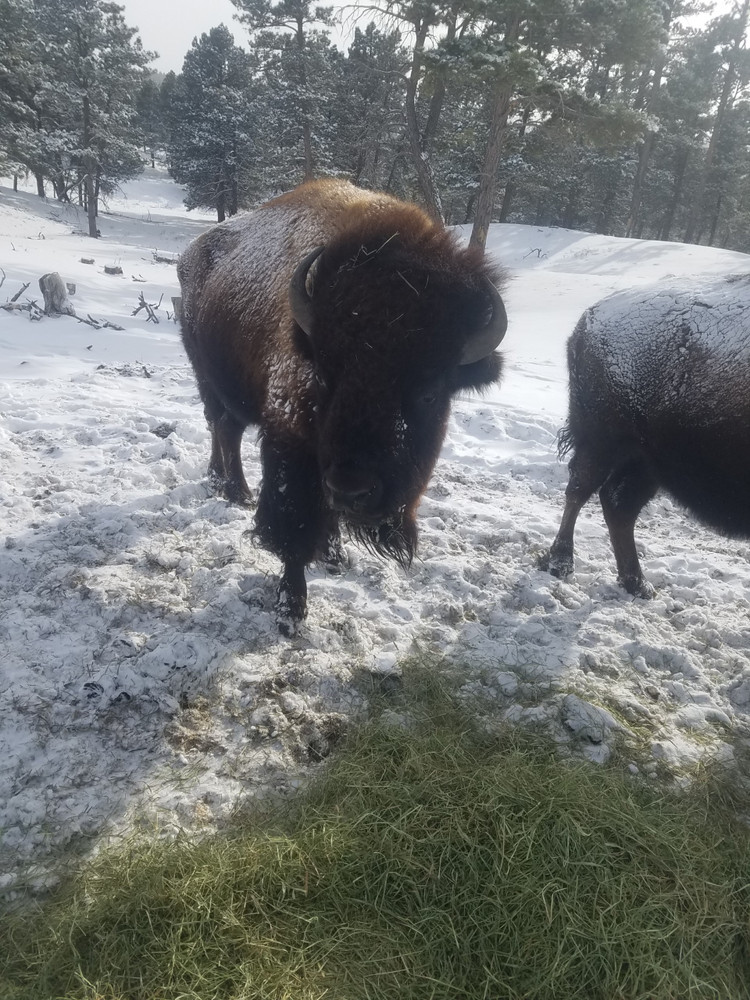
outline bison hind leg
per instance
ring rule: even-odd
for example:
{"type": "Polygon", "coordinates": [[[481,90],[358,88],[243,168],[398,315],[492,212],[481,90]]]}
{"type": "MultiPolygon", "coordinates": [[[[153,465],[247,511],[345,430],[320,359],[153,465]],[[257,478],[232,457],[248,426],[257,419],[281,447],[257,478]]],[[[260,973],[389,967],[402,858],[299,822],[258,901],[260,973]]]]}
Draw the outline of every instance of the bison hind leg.
{"type": "Polygon", "coordinates": [[[609,476],[599,492],[600,501],[612,544],[618,571],[618,580],[627,592],[637,597],[648,598],[653,597],[654,589],[643,577],[634,539],[635,522],[642,509],[656,494],[659,484],[642,457],[634,457],[619,467],[609,476]]]}
{"type": "Polygon", "coordinates": [[[569,479],[566,491],[565,507],[557,535],[548,553],[542,556],[539,564],[541,568],[562,579],[567,579],[574,571],[574,534],[576,522],[581,509],[592,495],[604,483],[611,468],[611,460],[601,452],[579,443],[575,448],[573,456],[569,464],[569,479]]]}
{"type": "Polygon", "coordinates": [[[230,502],[241,506],[252,507],[256,503],[244,476],[241,459],[241,440],[246,427],[225,410],[217,418],[208,420],[212,436],[212,447],[208,473],[210,481],[216,493],[224,497],[230,502]]]}
{"type": "Polygon", "coordinates": [[[328,573],[336,575],[343,573],[350,567],[350,561],[347,555],[343,544],[338,517],[332,516],[327,527],[327,533],[319,557],[319,561],[328,573]]]}

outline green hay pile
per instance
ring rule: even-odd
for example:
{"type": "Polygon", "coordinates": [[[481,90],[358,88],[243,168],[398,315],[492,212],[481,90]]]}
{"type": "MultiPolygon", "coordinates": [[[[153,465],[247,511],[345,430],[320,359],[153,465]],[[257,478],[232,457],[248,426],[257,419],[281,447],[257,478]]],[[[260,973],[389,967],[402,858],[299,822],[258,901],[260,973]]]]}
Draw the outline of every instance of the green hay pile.
{"type": "Polygon", "coordinates": [[[550,748],[518,735],[483,736],[450,706],[434,711],[406,727],[374,721],[357,734],[320,782],[286,815],[241,822],[235,833],[196,842],[139,842],[98,857],[55,901],[31,916],[6,918],[0,927],[0,995],[8,1000],[317,1000],[606,1000],[742,1000],[750,995],[750,838],[705,786],[679,797],[651,790],[594,766],[561,763],[550,748]]]}

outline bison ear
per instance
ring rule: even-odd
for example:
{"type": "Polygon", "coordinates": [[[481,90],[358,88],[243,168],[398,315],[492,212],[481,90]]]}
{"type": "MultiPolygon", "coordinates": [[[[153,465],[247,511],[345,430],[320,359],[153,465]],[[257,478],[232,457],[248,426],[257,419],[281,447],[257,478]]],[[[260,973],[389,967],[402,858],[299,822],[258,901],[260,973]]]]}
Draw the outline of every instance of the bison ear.
{"type": "Polygon", "coordinates": [[[492,354],[504,337],[507,327],[507,316],[503,302],[495,286],[489,279],[485,278],[484,283],[485,289],[490,299],[491,307],[490,316],[486,323],[469,338],[464,346],[459,365],[471,365],[492,354]]]}
{"type": "Polygon", "coordinates": [[[310,268],[326,247],[319,246],[300,261],[292,276],[289,287],[289,300],[293,318],[305,333],[309,336],[312,331],[313,320],[312,303],[312,297],[307,287],[307,280],[310,268]]]}

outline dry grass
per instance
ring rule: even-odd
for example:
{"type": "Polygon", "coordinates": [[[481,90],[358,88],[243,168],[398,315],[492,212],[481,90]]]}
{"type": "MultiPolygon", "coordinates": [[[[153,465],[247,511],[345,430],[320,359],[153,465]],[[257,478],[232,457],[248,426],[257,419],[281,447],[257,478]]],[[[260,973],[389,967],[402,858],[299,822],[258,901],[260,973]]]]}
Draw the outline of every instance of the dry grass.
{"type": "Polygon", "coordinates": [[[395,1000],[743,1000],[750,996],[750,836],[707,781],[681,796],[645,787],[604,769],[561,762],[549,745],[515,732],[489,736],[477,730],[448,695],[422,689],[399,708],[401,726],[387,712],[358,731],[321,781],[283,813],[242,821],[232,835],[193,842],[138,841],[96,859],[50,903],[31,914],[6,918],[0,927],[0,995],[11,1000],[395,1000]]]}

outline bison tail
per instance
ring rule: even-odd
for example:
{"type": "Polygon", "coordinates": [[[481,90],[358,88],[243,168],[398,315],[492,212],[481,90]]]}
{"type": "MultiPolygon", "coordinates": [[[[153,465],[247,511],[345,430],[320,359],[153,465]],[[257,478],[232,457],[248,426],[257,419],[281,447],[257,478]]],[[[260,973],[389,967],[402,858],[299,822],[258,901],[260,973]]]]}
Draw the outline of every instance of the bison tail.
{"type": "Polygon", "coordinates": [[[557,447],[558,457],[560,461],[564,460],[574,446],[574,437],[570,425],[566,424],[559,430],[557,438],[557,447]]]}

